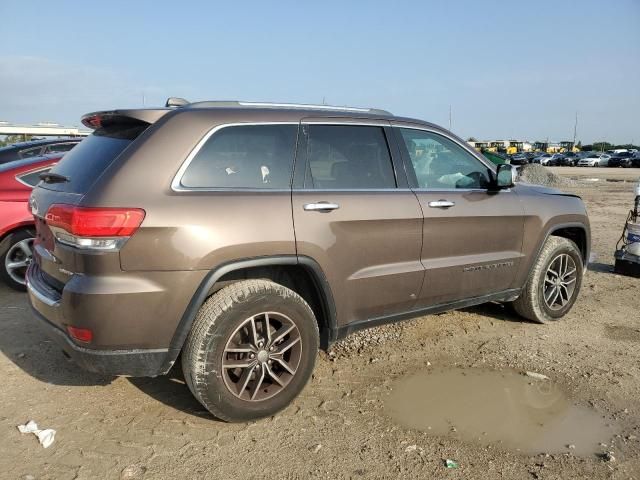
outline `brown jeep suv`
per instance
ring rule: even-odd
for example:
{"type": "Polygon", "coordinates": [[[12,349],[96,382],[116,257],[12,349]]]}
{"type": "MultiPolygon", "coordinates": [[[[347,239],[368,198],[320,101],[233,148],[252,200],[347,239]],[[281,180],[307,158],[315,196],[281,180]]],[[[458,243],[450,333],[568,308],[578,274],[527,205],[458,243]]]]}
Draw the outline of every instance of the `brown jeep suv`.
{"type": "Polygon", "coordinates": [[[576,302],[590,248],[589,221],[580,197],[535,185],[515,184],[511,165],[495,166],[446,129],[418,120],[397,117],[382,110],[303,105],[235,102],[172,102],[165,108],[103,111],[85,115],[82,122],[95,130],[42,179],[29,201],[37,226],[34,256],[27,278],[30,300],[36,314],[70,357],[87,370],[115,375],[152,376],[166,374],[180,357],[187,384],[197,399],[215,416],[228,421],[243,421],[270,415],[287,406],[303,388],[312,373],[318,349],[362,328],[486,302],[510,302],[521,316],[540,323],[562,318],[576,302]]]}

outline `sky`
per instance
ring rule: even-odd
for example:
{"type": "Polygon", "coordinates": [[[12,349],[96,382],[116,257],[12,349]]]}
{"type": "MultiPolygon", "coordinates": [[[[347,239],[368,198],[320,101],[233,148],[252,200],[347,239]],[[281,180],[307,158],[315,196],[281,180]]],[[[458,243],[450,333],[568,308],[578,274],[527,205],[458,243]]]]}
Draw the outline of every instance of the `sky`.
{"type": "Polygon", "coordinates": [[[98,110],[163,105],[168,95],[197,100],[239,100],[329,104],[383,108],[397,115],[423,119],[448,127],[451,108],[452,130],[460,136],[484,139],[572,140],[577,112],[577,139],[585,143],[601,140],[617,143],[640,142],[640,0],[430,1],[225,1],[119,1],[100,2],[0,0],[0,120],[15,123],[53,122],[77,126],[83,113],[98,110]]]}

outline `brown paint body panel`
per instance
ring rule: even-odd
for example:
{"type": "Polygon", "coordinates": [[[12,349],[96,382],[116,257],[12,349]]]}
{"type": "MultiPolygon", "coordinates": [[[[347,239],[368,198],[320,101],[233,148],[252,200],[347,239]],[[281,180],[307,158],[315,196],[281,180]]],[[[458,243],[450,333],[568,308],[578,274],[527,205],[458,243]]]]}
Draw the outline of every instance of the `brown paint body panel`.
{"type": "Polygon", "coordinates": [[[524,220],[523,253],[523,259],[516,278],[515,285],[521,286],[526,283],[529,273],[547,236],[560,228],[576,228],[584,231],[585,239],[584,264],[586,269],[590,254],[591,238],[589,218],[584,204],[580,198],[572,195],[564,195],[558,190],[535,185],[519,184],[514,189],[521,201],[525,212],[524,220]]]}
{"type": "Polygon", "coordinates": [[[228,262],[240,259],[273,255],[296,255],[295,240],[291,211],[291,192],[232,193],[218,192],[186,192],[179,195],[156,198],[154,206],[147,209],[148,214],[141,229],[124,245],[120,256],[123,270],[131,271],[194,270],[210,270],[228,262]]]}
{"type": "Polygon", "coordinates": [[[418,309],[523,287],[546,236],[556,228],[576,227],[585,230],[587,259],[589,246],[589,222],[581,199],[548,189],[520,184],[506,192],[409,190],[396,139],[387,135],[391,125],[416,125],[433,130],[461,144],[462,140],[429,123],[375,114],[278,108],[182,108],[150,114],[156,121],[102,172],[88,192],[72,195],[39,187],[33,190],[41,221],[52,202],[93,207],[120,207],[143,208],[147,214],[141,227],[117,252],[85,252],[54,242],[45,224],[40,230],[42,247],[34,255],[35,264],[59,291],[60,301],[53,307],[31,295],[32,306],[60,330],[69,324],[94,330],[93,350],[169,349],[198,291],[212,271],[231,262],[266,257],[309,258],[318,263],[329,286],[337,321],[336,328],[401,314],[418,309]],[[218,190],[204,191],[175,191],[170,184],[195,146],[217,125],[241,123],[289,123],[299,125],[303,122],[364,124],[385,127],[397,183],[403,188],[355,191],[307,190],[297,183],[307,161],[298,149],[292,188],[270,191],[218,190]],[[305,203],[334,202],[340,207],[330,212],[304,211],[305,203]],[[442,199],[455,202],[450,209],[430,208],[428,203],[442,199]]]}
{"type": "Polygon", "coordinates": [[[315,259],[323,270],[331,286],[336,306],[338,326],[342,326],[348,322],[392,314],[412,308],[422,285],[424,270],[420,261],[422,214],[415,196],[410,190],[377,192],[293,191],[293,211],[298,253],[315,259]],[[339,204],[339,208],[330,212],[304,211],[304,205],[321,201],[339,204]]]}
{"type": "Polygon", "coordinates": [[[450,302],[471,297],[475,297],[513,288],[522,255],[523,223],[524,210],[518,197],[512,190],[499,192],[450,190],[446,191],[416,191],[424,213],[423,245],[421,258],[426,271],[426,276],[418,304],[419,307],[450,302]],[[454,206],[447,208],[432,208],[429,203],[441,200],[453,202],[454,206]]]}
{"type": "Polygon", "coordinates": [[[50,306],[30,294],[30,300],[33,307],[54,326],[65,332],[66,325],[89,329],[94,333],[90,348],[96,350],[106,350],[167,349],[192,296],[206,275],[204,271],[192,272],[144,272],[144,275],[126,272],[117,274],[85,275],[73,275],[66,284],[59,305],[50,306]]]}

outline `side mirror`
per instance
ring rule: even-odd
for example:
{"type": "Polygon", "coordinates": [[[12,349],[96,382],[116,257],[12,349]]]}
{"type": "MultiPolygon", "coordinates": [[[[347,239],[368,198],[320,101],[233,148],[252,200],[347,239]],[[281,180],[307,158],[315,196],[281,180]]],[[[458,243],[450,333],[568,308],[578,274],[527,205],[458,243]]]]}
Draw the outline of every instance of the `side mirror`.
{"type": "Polygon", "coordinates": [[[495,181],[495,189],[505,189],[513,187],[515,183],[517,176],[517,169],[513,165],[509,164],[499,164],[497,170],[495,181]]]}

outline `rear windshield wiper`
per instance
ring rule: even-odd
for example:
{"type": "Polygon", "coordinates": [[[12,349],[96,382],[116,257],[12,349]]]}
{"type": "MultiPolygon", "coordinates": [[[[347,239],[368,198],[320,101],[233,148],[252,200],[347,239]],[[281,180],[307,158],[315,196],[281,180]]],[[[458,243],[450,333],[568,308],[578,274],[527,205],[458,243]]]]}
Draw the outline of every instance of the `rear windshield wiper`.
{"type": "Polygon", "coordinates": [[[46,183],[66,183],[70,181],[70,178],[64,175],[63,175],[56,173],[51,172],[48,172],[40,174],[40,178],[46,183]]]}

